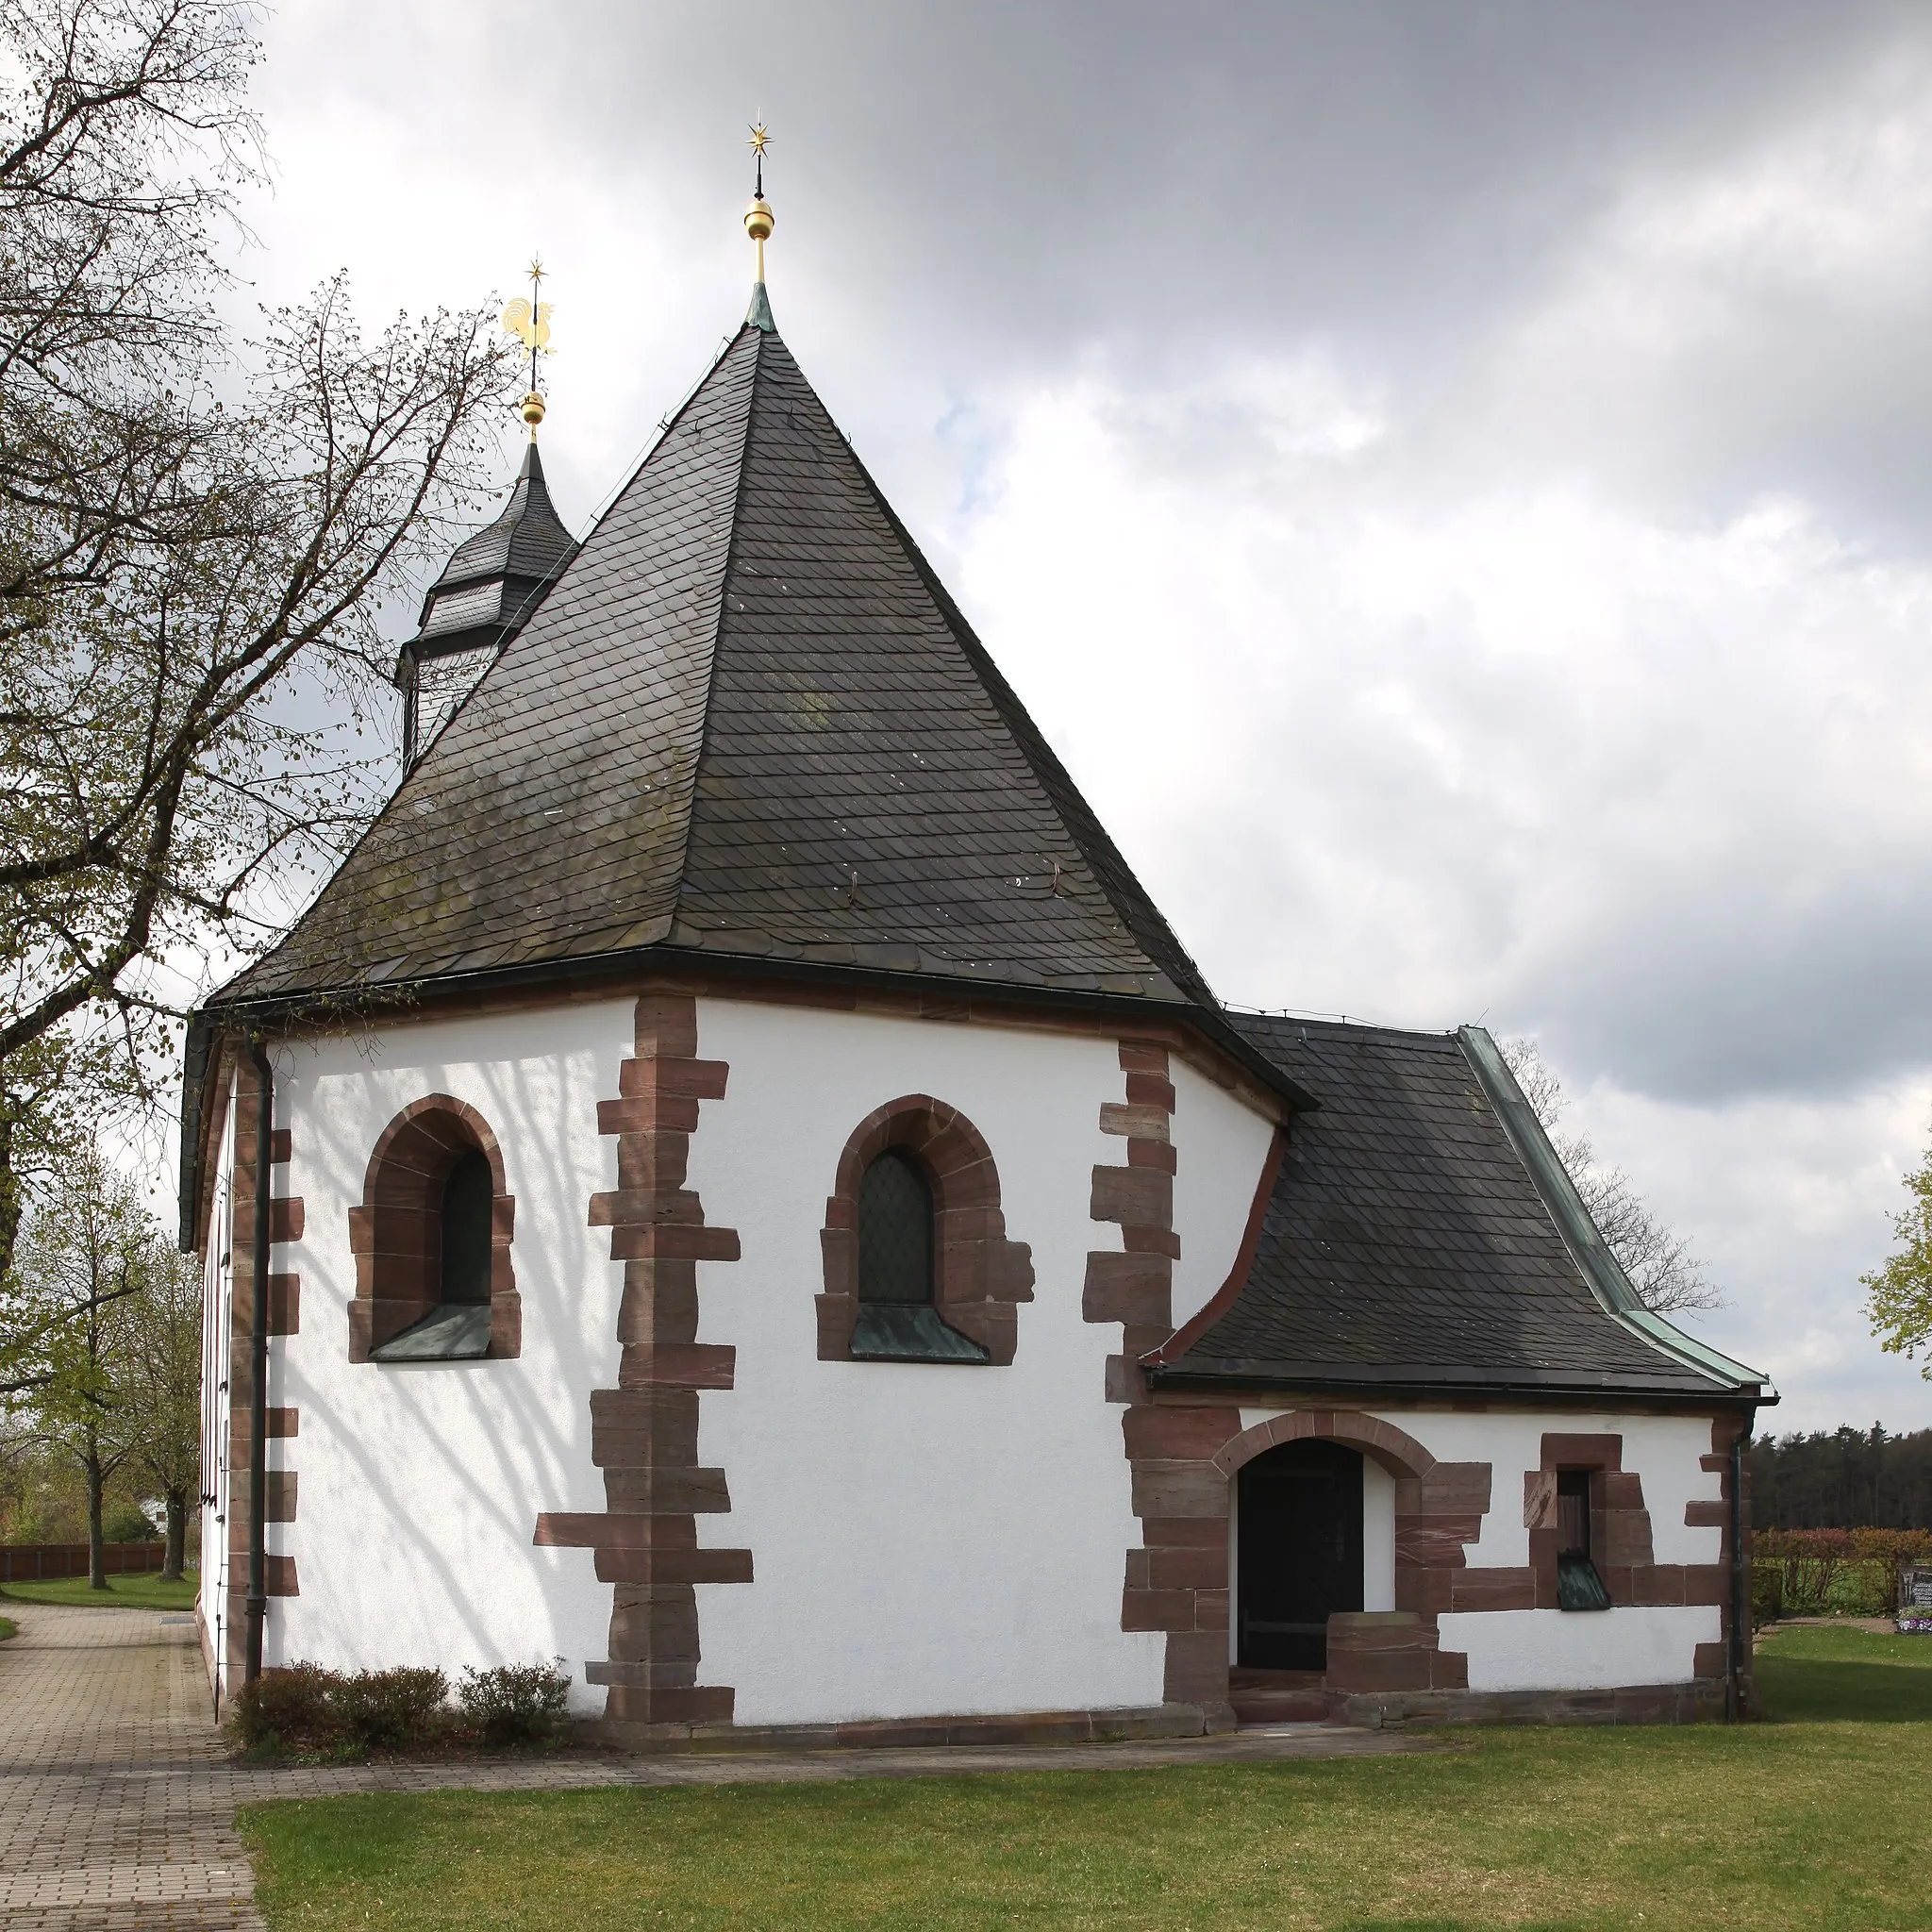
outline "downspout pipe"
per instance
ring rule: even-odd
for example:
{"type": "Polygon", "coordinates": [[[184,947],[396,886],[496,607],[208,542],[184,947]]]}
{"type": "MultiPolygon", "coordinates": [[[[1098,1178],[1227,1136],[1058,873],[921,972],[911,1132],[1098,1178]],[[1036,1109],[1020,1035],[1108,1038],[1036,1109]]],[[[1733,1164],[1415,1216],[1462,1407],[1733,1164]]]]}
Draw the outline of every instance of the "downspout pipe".
{"type": "Polygon", "coordinates": [[[252,1267],[248,1541],[244,1683],[256,1682],[261,1672],[267,1602],[265,1535],[266,1512],[266,1402],[269,1351],[268,1270],[270,1261],[274,1077],[272,1064],[258,1035],[250,1035],[247,1050],[258,1074],[258,1111],[255,1163],[256,1190],[252,1267]]]}
{"type": "Polygon", "coordinates": [[[1751,1424],[1748,1416],[1732,1436],[1729,1454],[1731,1629],[1726,1717],[1731,1722],[1740,1722],[1745,1716],[1743,1688],[1749,1612],[1748,1577],[1744,1542],[1743,1478],[1743,1444],[1751,1424]]]}

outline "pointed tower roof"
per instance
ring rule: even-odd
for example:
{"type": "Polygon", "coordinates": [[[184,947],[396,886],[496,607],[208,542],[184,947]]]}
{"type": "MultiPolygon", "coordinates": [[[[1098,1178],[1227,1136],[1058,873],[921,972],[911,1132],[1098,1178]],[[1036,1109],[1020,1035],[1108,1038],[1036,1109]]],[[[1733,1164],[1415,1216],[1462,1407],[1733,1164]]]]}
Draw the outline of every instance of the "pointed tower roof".
{"type": "Polygon", "coordinates": [[[500,515],[458,546],[425,597],[416,637],[405,647],[407,654],[421,659],[502,641],[517,631],[577,549],[552,504],[536,441],[530,441],[508,502],[500,515]]]}
{"type": "MultiPolygon", "coordinates": [[[[601,962],[735,962],[794,974],[860,975],[1140,1004],[1195,1021],[1279,1091],[1292,1088],[1231,1028],[1196,969],[808,385],[764,306],[741,327],[518,635],[424,755],[374,826],[282,944],[218,994],[215,1007],[438,982],[560,977],[601,962]]],[[[497,525],[463,547],[491,568],[513,555],[524,525],[497,525]]]]}

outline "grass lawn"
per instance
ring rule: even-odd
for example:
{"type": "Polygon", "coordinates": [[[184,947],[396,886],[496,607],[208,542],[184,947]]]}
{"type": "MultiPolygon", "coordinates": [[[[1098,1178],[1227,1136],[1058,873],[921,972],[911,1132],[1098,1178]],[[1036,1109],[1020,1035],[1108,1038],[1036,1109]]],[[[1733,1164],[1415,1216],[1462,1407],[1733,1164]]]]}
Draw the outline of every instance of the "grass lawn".
{"type": "Polygon", "coordinates": [[[0,1642],[17,1635],[17,1627],[11,1620],[0,1616],[0,1642]]]}
{"type": "Polygon", "coordinates": [[[258,1903],[275,1932],[357,1927],[604,1932],[644,1926],[956,1928],[1379,1928],[1814,1926],[1932,1927],[1924,1856],[1932,1827],[1932,1640],[1807,1628],[1778,1633],[1763,1649],[1762,1676],[1777,1722],[1757,1726],[1464,1732],[1443,1752],[1378,1759],[1113,1773],[1043,1773],[860,1783],[496,1794],[384,1795],[267,1804],[242,1814],[259,1876],[258,1903]]]}
{"type": "Polygon", "coordinates": [[[178,1582],[164,1582],[158,1573],[135,1573],[108,1575],[107,1592],[92,1591],[86,1576],[53,1579],[9,1582],[0,1587],[0,1598],[28,1603],[174,1610],[192,1609],[198,1587],[196,1573],[191,1571],[178,1582]]]}

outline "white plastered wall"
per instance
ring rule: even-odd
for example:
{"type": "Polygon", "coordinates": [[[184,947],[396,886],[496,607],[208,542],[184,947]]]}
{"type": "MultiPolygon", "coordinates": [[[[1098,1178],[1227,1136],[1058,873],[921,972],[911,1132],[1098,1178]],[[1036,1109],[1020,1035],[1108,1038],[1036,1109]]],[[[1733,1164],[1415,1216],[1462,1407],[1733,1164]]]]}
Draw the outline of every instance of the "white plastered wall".
{"type": "Polygon", "coordinates": [[[276,1249],[275,1266],[301,1275],[299,1334],[273,1341],[269,1401],[299,1407],[299,1435],[269,1441],[270,1465],[297,1471],[297,1520],[268,1525],[269,1550],[295,1557],[300,1594],[272,1600],[264,1652],[270,1664],[310,1657],[343,1669],[436,1662],[455,1678],[461,1667],[563,1657],[578,1708],[601,1709],[603,1693],[583,1683],[583,1661],[607,1657],[610,1590],[594,1582],[590,1552],[532,1547],[539,1511],[603,1509],[603,1483],[591,1459],[590,1390],[615,1384],[621,1266],[608,1260],[608,1231],[588,1226],[589,1195],[615,1185],[615,1141],[597,1133],[597,1101],[617,1094],[618,1064],[631,1048],[633,1002],[624,1000],[534,1012],[385,1027],[363,1038],[298,1042],[276,1050],[275,1124],[291,1129],[291,1163],[275,1170],[276,1190],[304,1199],[304,1239],[276,1249]],[[512,1254],[522,1307],[522,1354],[514,1359],[410,1365],[351,1364],[347,1311],[357,1280],[347,1228],[376,1138],[406,1104],[439,1091],[474,1106],[497,1136],[515,1208],[512,1254]]]}
{"type": "MultiPolygon", "coordinates": [[[[1520,1568],[1529,1563],[1528,1531],[1523,1521],[1523,1475],[1541,1467],[1543,1433],[1619,1434],[1623,1440],[1622,1468],[1641,1475],[1657,1564],[1712,1565],[1721,1560],[1722,1531],[1685,1524],[1685,1504],[1722,1498],[1722,1477],[1700,1467],[1711,1442],[1710,1417],[1635,1415],[1611,1412],[1438,1411],[1390,1410],[1380,1418],[1416,1440],[1439,1461],[1491,1464],[1491,1505],[1465,1556],[1471,1568],[1520,1568]]],[[[1442,1613],[1439,1620],[1441,1648],[1468,1654],[1471,1690],[1602,1689],[1685,1682],[1693,1678],[1695,1647],[1722,1637],[1721,1614],[1717,1607],[1621,1606],[1603,1612],[1574,1613],[1552,1609],[1442,1613]]],[[[1365,1457],[1364,1508],[1365,1608],[1393,1607],[1393,1487],[1365,1457]],[[1386,1547],[1388,1596],[1378,1603],[1383,1587],[1379,1550],[1386,1547]]],[[[1240,1411],[1243,1427],[1253,1426],[1284,1409],[1256,1406],[1240,1411]]]]}
{"type": "MultiPolygon", "coordinates": [[[[1099,1108],[1124,1088],[1114,1041],[709,1000],[700,1002],[699,1054],[729,1064],[726,1097],[704,1103],[689,1172],[710,1224],[739,1230],[742,1259],[699,1265],[701,1341],[736,1346],[736,1387],[702,1396],[700,1461],[725,1470],[733,1509],[698,1518],[701,1542],[753,1551],[754,1583],[699,1587],[702,1683],[734,1685],[740,1724],[1158,1703],[1165,1639],[1119,1629],[1125,1549],[1139,1541],[1118,1407],[1105,1401],[1105,1363],[1120,1330],[1081,1318],[1086,1252],[1118,1243],[1118,1228],[1089,1219],[1091,1167],[1122,1161],[1124,1142],[1098,1132],[1099,1108]],[[889,1100],[923,1091],[960,1108],[988,1140],[999,1169],[1008,1236],[1033,1248],[1036,1300],[1021,1306],[1016,1362],[994,1369],[818,1362],[814,1298],[823,1287],[820,1233],[840,1152],[859,1120],[889,1100]]],[[[561,1655],[583,1710],[602,1708],[582,1665],[606,1656],[611,1589],[595,1581],[591,1551],[532,1547],[539,1512],[602,1510],[603,1481],[591,1461],[589,1393],[616,1383],[622,1269],[587,1216],[590,1195],[615,1186],[615,1141],[595,1129],[631,1044],[633,1004],[627,998],[546,1011],[416,1024],[278,1049],[275,1120],[293,1139],[275,1190],[305,1200],[304,1240],[277,1249],[275,1265],[302,1276],[300,1334],[273,1341],[269,1401],[300,1407],[300,1435],[269,1443],[270,1465],[298,1472],[298,1520],[269,1526],[269,1551],[296,1558],[301,1595],[271,1601],[266,1660],[317,1659],[344,1669],[435,1661],[445,1669],[561,1655]],[[516,1209],[512,1255],[522,1306],[522,1355],[511,1361],[408,1365],[350,1364],[346,1316],[356,1279],[347,1229],[375,1139],[405,1105],[437,1091],[474,1106],[497,1136],[516,1209]]],[[[1185,1068],[1176,1076],[1182,1274],[1204,1300],[1232,1266],[1267,1146],[1269,1124],[1185,1068]]]]}
{"type": "MultiPolygon", "coordinates": [[[[1123,1079],[1113,1041],[701,1001],[700,1052],[731,1063],[726,1099],[707,1106],[690,1166],[708,1220],[740,1230],[742,1260],[700,1266],[701,1340],[737,1347],[736,1387],[701,1406],[701,1461],[726,1470],[732,1512],[700,1520],[701,1541],[753,1550],[754,1583],[699,1588],[704,1681],[734,1685],[741,1724],[1158,1704],[1165,1639],[1119,1628],[1125,1548],[1138,1541],[1118,1407],[1105,1402],[1105,1358],[1120,1345],[1117,1326],[1086,1323],[1081,1307],[1087,1252],[1118,1243],[1118,1230],[1089,1219],[1091,1168],[1123,1161],[1124,1142],[1098,1131],[1100,1105],[1121,1097],[1123,1079]],[[1019,1307],[1016,1360],[1000,1368],[816,1361],[814,1295],[824,1287],[819,1234],[845,1141],[875,1107],[918,1091],[961,1109],[988,1142],[998,1169],[1007,1236],[1032,1248],[1035,1299],[1019,1307]]],[[[1206,1100],[1194,1108],[1203,1140],[1216,1148],[1206,1100]]],[[[1191,1156],[1177,1128],[1183,1174],[1191,1156]]]]}
{"type": "Polygon", "coordinates": [[[1176,1105],[1170,1130],[1179,1154],[1174,1194],[1174,1228],[1180,1239],[1180,1256],[1174,1267],[1172,1312],[1177,1327],[1191,1318],[1224,1287],[1237,1260],[1257,1191],[1272,1145],[1275,1125],[1174,1057],[1170,1063],[1176,1105]]]}

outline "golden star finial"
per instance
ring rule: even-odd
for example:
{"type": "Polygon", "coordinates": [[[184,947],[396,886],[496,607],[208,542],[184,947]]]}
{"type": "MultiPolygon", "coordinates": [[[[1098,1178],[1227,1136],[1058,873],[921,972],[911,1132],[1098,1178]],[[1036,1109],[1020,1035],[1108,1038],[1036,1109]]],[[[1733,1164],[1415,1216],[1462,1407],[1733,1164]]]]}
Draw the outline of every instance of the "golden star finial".
{"type": "Polygon", "coordinates": [[[756,156],[761,159],[766,148],[769,137],[767,129],[761,119],[750,125],[750,137],[748,143],[756,156]]]}

